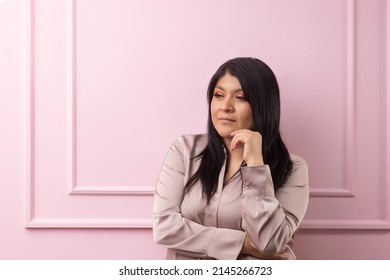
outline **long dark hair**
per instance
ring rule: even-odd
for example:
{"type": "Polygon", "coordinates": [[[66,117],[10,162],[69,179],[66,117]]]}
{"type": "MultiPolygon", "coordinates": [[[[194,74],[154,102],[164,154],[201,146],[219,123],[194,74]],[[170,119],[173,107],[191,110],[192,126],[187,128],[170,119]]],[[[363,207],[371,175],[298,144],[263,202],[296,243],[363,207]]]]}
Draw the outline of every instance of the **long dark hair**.
{"type": "Polygon", "coordinates": [[[282,140],[279,129],[280,117],[280,100],[279,87],[275,76],[273,72],[265,63],[258,59],[247,57],[240,57],[228,61],[221,65],[212,77],[208,87],[207,93],[209,110],[208,111],[208,144],[200,154],[194,158],[202,160],[198,169],[184,186],[187,193],[195,183],[200,180],[203,189],[203,193],[209,202],[211,198],[217,189],[219,174],[226,159],[229,160],[228,155],[224,150],[224,142],[216,130],[212,122],[210,106],[212,100],[215,87],[219,79],[227,73],[237,78],[251,107],[254,124],[252,130],[257,131],[262,135],[262,151],[265,164],[268,164],[270,168],[275,192],[284,184],[291,173],[293,164],[288,151],[282,140]]]}

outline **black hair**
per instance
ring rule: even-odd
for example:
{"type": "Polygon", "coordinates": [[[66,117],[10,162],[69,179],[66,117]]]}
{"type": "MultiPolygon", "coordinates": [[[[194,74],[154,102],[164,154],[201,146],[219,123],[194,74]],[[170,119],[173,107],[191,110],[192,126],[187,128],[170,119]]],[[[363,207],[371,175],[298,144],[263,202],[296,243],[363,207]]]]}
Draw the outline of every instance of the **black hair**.
{"type": "Polygon", "coordinates": [[[277,80],[273,72],[265,63],[258,59],[249,57],[239,57],[228,61],[221,65],[212,77],[208,87],[207,93],[209,110],[208,111],[208,144],[200,154],[194,158],[202,160],[198,169],[184,186],[187,193],[195,183],[200,180],[203,190],[203,195],[206,196],[208,203],[217,189],[219,174],[226,159],[229,160],[228,155],[224,150],[224,142],[216,130],[212,122],[210,107],[215,87],[219,79],[227,73],[237,78],[240,83],[246,98],[251,106],[253,119],[253,126],[252,130],[259,132],[262,136],[262,151],[264,162],[269,165],[271,172],[275,193],[285,183],[292,171],[293,164],[288,151],[282,140],[279,129],[280,117],[280,95],[277,80]]]}

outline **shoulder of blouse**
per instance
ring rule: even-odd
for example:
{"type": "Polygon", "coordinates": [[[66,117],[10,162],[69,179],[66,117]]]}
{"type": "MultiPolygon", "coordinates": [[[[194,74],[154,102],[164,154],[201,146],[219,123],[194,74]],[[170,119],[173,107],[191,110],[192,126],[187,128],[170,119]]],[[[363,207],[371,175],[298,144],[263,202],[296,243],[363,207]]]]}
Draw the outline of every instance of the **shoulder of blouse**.
{"type": "Polygon", "coordinates": [[[293,171],[297,169],[297,168],[304,167],[308,168],[308,163],[301,157],[295,154],[290,154],[290,157],[293,163],[293,171]]]}
{"type": "Polygon", "coordinates": [[[308,165],[306,161],[301,157],[297,155],[293,154],[290,154],[291,159],[293,163],[293,166],[292,171],[284,186],[282,186],[282,188],[289,185],[296,186],[301,186],[308,187],[309,176],[308,173],[308,165]]]}

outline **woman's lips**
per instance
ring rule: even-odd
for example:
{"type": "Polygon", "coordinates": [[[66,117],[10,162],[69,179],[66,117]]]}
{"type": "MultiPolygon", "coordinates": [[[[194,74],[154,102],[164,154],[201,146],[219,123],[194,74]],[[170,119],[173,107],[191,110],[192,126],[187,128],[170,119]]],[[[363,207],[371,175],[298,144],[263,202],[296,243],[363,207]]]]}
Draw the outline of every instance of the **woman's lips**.
{"type": "Polygon", "coordinates": [[[225,122],[235,122],[235,120],[227,117],[221,117],[217,119],[220,121],[225,122]]]}

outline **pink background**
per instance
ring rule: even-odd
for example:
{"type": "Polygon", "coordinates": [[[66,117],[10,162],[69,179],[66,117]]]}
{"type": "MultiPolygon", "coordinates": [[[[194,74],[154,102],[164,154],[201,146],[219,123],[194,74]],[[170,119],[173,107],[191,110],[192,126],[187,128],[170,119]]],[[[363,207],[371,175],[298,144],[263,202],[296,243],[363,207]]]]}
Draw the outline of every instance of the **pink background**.
{"type": "Polygon", "coordinates": [[[209,1],[151,0],[143,1],[107,0],[0,0],[0,187],[0,259],[164,259],[165,249],[153,243],[151,227],[152,194],[164,156],[170,144],[182,133],[204,133],[207,113],[206,90],[209,79],[218,66],[228,59],[239,56],[255,56],[265,61],[274,71],[280,83],[282,102],[282,133],[290,151],[304,157],[310,166],[311,199],[306,217],[296,237],[295,249],[298,259],[390,259],[390,120],[389,72],[390,62],[390,2],[385,0],[279,0],[209,1]]]}

